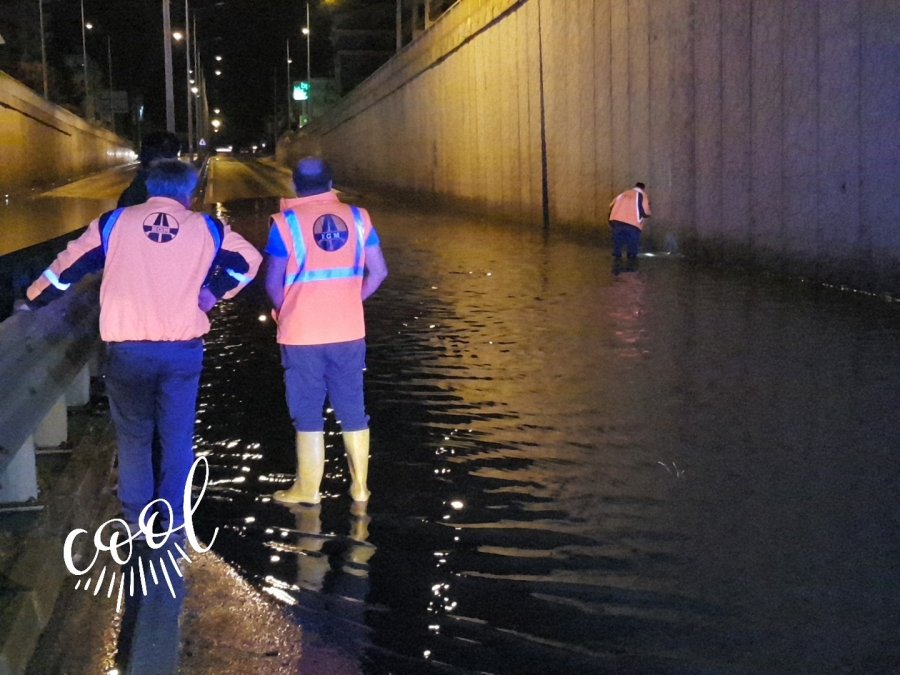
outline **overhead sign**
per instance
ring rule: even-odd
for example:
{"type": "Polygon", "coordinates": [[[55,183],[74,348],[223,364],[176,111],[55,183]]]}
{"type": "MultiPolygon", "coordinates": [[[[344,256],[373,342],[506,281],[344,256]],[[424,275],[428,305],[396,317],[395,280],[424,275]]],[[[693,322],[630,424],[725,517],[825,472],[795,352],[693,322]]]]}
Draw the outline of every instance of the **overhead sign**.
{"type": "Polygon", "coordinates": [[[293,87],[292,96],[293,100],[298,101],[305,101],[309,99],[310,83],[305,81],[294,85],[293,87]]]}

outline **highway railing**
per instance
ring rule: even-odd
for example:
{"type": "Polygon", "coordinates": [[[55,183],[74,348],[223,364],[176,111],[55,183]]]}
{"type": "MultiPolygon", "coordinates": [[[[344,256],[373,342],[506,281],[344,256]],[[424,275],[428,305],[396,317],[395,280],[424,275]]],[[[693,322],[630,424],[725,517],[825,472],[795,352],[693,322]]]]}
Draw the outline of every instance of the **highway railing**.
{"type": "Polygon", "coordinates": [[[100,344],[98,329],[100,276],[95,276],[84,280],[61,298],[38,310],[15,313],[0,324],[0,504],[27,502],[38,497],[35,447],[59,447],[68,439],[67,407],[88,404],[90,396],[90,365],[99,354],[100,344]]]}

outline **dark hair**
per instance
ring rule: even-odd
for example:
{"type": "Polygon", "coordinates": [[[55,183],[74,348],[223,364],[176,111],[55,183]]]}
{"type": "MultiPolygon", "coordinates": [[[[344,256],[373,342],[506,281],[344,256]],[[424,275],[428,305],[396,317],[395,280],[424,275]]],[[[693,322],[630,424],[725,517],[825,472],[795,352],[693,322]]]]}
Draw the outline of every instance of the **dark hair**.
{"type": "Polygon", "coordinates": [[[178,157],[181,149],[181,144],[178,138],[174,134],[167,132],[150,132],[142,140],[139,158],[142,166],[147,167],[153,162],[160,159],[174,159],[178,157]]]}
{"type": "Polygon", "coordinates": [[[326,192],[330,189],[333,176],[329,165],[321,158],[311,156],[300,159],[293,173],[294,187],[298,194],[316,194],[326,192]]]}
{"type": "Polygon", "coordinates": [[[645,189],[645,184],[642,182],[637,182],[634,186],[642,190],[645,189]]]}
{"type": "Polygon", "coordinates": [[[147,192],[150,197],[158,196],[171,198],[181,201],[191,198],[198,182],[198,173],[191,165],[176,159],[160,159],[150,165],[146,181],[147,192]]]}

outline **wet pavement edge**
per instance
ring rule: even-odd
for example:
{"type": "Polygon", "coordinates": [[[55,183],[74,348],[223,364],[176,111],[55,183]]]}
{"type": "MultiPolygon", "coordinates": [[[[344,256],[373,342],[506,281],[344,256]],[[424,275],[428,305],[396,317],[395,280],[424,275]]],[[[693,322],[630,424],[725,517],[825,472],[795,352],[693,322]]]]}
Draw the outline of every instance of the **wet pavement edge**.
{"type": "MultiPolygon", "coordinates": [[[[123,665],[115,650],[123,629],[123,618],[115,614],[115,600],[75,590],[75,579],[66,571],[61,554],[66,535],[75,527],[91,528],[116,515],[119,507],[114,493],[115,471],[112,465],[115,449],[113,428],[107,410],[91,406],[70,411],[70,419],[77,419],[82,428],[72,453],[65,461],[58,456],[38,457],[39,469],[47,483],[39,502],[45,507],[31,527],[15,529],[0,523],[7,552],[0,562],[0,675],[69,672],[104,672],[123,665]]],[[[339,674],[360,673],[356,663],[312,634],[304,638],[302,628],[290,621],[285,609],[250,586],[238,573],[213,552],[192,556],[192,564],[184,564],[186,593],[174,636],[153,635],[154,648],[173,649],[178,673],[266,673],[326,672],[339,674]]]]}

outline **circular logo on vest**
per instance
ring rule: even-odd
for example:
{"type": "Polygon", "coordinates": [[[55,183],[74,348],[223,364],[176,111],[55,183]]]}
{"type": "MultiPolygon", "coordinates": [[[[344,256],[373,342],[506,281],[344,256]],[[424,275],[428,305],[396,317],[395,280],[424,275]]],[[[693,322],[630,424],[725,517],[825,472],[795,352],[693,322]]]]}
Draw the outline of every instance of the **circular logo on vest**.
{"type": "Polygon", "coordinates": [[[180,224],[171,216],[162,212],[158,212],[150,215],[143,223],[143,229],[147,237],[152,241],[158,243],[167,243],[176,237],[180,228],[180,224]]]}
{"type": "Polygon", "coordinates": [[[342,248],[348,240],[349,236],[348,228],[345,222],[338,216],[331,214],[326,214],[319,217],[314,223],[313,232],[314,239],[319,248],[329,252],[333,252],[342,248]]]}

